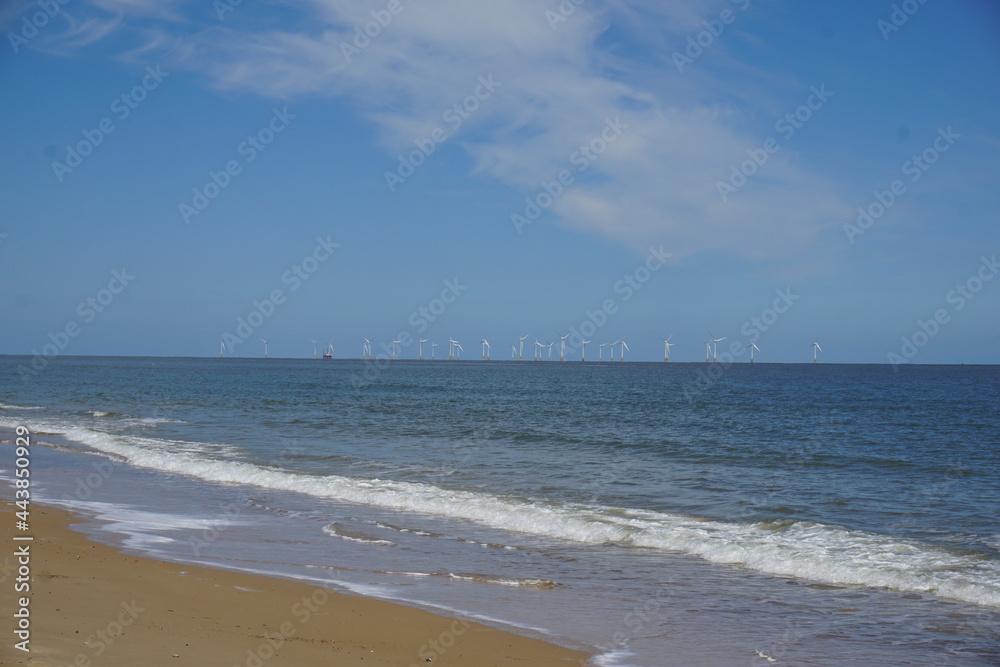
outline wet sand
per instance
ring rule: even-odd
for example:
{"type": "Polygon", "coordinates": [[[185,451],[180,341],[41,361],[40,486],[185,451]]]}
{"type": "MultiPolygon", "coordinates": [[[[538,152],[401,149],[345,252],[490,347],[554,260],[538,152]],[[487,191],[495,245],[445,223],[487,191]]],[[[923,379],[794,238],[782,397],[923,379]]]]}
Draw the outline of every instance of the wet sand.
{"type": "Polygon", "coordinates": [[[0,618],[3,625],[0,664],[54,667],[194,665],[258,667],[265,665],[323,666],[332,665],[458,665],[482,667],[508,665],[522,667],[583,665],[588,655],[539,640],[389,602],[334,592],[324,587],[269,577],[177,564],[126,555],[68,528],[77,518],[65,511],[36,505],[30,507],[30,531],[16,531],[13,504],[2,503],[3,549],[0,559],[0,618]],[[20,596],[30,595],[30,654],[15,648],[20,596]],[[16,550],[30,544],[30,592],[17,592],[18,562],[16,550]],[[32,535],[32,542],[14,541],[13,536],[32,535]]]}

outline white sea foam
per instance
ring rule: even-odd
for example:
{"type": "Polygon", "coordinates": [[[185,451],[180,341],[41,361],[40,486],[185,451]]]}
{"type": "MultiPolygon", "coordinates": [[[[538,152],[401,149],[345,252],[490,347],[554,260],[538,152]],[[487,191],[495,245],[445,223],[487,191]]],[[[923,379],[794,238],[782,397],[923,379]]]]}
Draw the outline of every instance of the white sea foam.
{"type": "Polygon", "coordinates": [[[5,410],[41,410],[45,408],[41,406],[19,406],[0,403],[0,409],[5,410]]]}
{"type": "MultiPolygon", "coordinates": [[[[125,536],[124,542],[127,547],[143,550],[178,541],[164,533],[183,533],[194,530],[207,531],[217,530],[223,520],[219,518],[205,518],[179,514],[166,514],[138,510],[128,506],[104,502],[45,498],[46,503],[85,513],[93,516],[101,522],[100,529],[125,536]]],[[[231,526],[237,523],[226,517],[224,521],[231,526]]]]}
{"type": "MultiPolygon", "coordinates": [[[[95,418],[110,418],[108,421],[116,426],[129,428],[140,427],[154,427],[162,424],[185,423],[183,420],[161,417],[136,417],[114,412],[92,410],[85,413],[95,418]]],[[[100,428],[106,427],[103,423],[100,428]]]]}
{"type": "Polygon", "coordinates": [[[267,468],[244,462],[219,460],[198,454],[195,446],[179,452],[175,443],[108,434],[82,428],[67,429],[65,436],[109,454],[124,457],[134,465],[196,477],[207,481],[243,484],[380,507],[472,521],[493,528],[593,544],[609,543],[687,553],[712,562],[739,566],[774,575],[801,578],[832,584],[857,585],[929,594],[1000,608],[1000,562],[957,553],[932,545],[811,522],[791,522],[782,526],[711,521],[661,512],[538,501],[478,492],[447,489],[427,484],[334,476],[315,476],[267,468]]]}
{"type": "Polygon", "coordinates": [[[130,423],[144,425],[155,425],[173,423],[187,423],[182,420],[159,417],[137,417],[135,418],[126,418],[130,423]]]}
{"type": "Polygon", "coordinates": [[[628,667],[634,663],[630,661],[636,654],[630,650],[624,649],[619,649],[602,653],[595,656],[591,659],[591,663],[597,667],[628,667]]]}
{"type": "Polygon", "coordinates": [[[396,526],[379,522],[375,522],[375,525],[381,528],[392,530],[403,533],[411,533],[415,535],[429,537],[436,535],[433,533],[421,530],[396,526]]]}
{"type": "Polygon", "coordinates": [[[331,536],[347,541],[378,546],[395,546],[395,543],[388,540],[366,537],[358,535],[353,535],[345,531],[334,524],[329,524],[322,528],[323,532],[331,536]]]}
{"type": "Polygon", "coordinates": [[[556,582],[549,580],[533,578],[520,578],[514,579],[490,575],[449,573],[447,576],[451,579],[479,583],[484,583],[516,587],[523,587],[543,589],[551,589],[560,585],[556,582]]]}

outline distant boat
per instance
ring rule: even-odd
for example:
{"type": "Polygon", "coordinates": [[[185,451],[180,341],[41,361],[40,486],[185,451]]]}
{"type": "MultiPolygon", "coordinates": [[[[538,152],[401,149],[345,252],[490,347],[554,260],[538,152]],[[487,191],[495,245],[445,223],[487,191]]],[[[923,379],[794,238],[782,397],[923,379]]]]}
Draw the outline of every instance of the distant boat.
{"type": "Polygon", "coordinates": [[[333,356],[334,348],[332,344],[333,343],[331,343],[323,354],[322,357],[325,359],[331,359],[333,356]]]}

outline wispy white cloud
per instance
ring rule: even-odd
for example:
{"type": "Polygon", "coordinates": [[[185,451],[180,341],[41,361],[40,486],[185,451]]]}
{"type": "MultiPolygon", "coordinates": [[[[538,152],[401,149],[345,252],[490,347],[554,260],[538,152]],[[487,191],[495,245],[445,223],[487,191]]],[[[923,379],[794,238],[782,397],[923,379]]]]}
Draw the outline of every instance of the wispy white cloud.
{"type": "MultiPolygon", "coordinates": [[[[402,11],[367,41],[354,39],[386,4],[347,0],[299,0],[294,6],[302,16],[270,29],[237,16],[254,9],[243,4],[222,25],[186,33],[178,64],[203,72],[216,87],[280,98],[344,96],[380,130],[383,147],[392,156],[440,124],[443,112],[472,92],[479,77],[492,75],[502,85],[455,137],[473,158],[475,169],[527,195],[570,165],[570,154],[596,137],[608,118],[618,118],[629,127],[550,208],[564,227],[603,236],[637,248],[661,242],[679,255],[712,251],[762,258],[792,254],[807,247],[821,228],[842,222],[848,209],[836,194],[837,186],[812,172],[789,152],[773,155],[761,174],[727,202],[721,201],[715,184],[762,139],[747,132],[741,109],[702,103],[721,82],[707,74],[679,77],[667,54],[725,4],[674,0],[591,0],[553,27],[544,12],[559,5],[528,0],[440,0],[430,3],[401,0],[402,11]]],[[[127,16],[155,14],[153,0],[93,0],[104,9],[127,16]]],[[[497,211],[506,220],[513,211],[497,211]]]]}
{"type": "Polygon", "coordinates": [[[113,36],[124,35],[130,41],[128,47],[118,43],[114,47],[125,52],[118,54],[126,57],[158,49],[169,43],[177,43],[186,22],[179,10],[188,0],[81,0],[65,3],[57,2],[41,3],[28,0],[19,0],[0,9],[0,25],[11,26],[17,33],[26,20],[36,27],[41,26],[28,41],[27,48],[64,56],[74,55],[82,49],[104,42],[109,42],[113,36]],[[141,46],[134,46],[137,39],[141,46]]]}
{"type": "Polygon", "coordinates": [[[66,31],[54,36],[52,43],[65,52],[71,52],[102,40],[123,26],[123,17],[119,16],[89,17],[81,21],[73,21],[66,31]]]}

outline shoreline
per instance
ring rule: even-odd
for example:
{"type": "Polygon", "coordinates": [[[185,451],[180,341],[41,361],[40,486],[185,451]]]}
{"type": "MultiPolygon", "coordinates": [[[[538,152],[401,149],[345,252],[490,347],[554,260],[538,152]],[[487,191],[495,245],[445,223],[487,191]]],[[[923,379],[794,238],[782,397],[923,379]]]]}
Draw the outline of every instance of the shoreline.
{"type": "Polygon", "coordinates": [[[0,584],[8,589],[0,599],[0,613],[9,625],[0,652],[1,663],[28,667],[166,665],[205,664],[250,667],[272,665],[498,665],[515,664],[526,667],[556,665],[585,665],[589,654],[469,621],[447,617],[417,608],[281,578],[176,563],[124,554],[71,528],[85,519],[66,510],[33,503],[30,509],[31,542],[14,542],[15,507],[7,499],[1,503],[4,538],[11,547],[0,563],[0,584]],[[30,596],[30,654],[15,648],[15,614],[19,596],[30,596]],[[14,592],[18,561],[13,551],[22,544],[30,544],[30,592],[14,592]]]}

